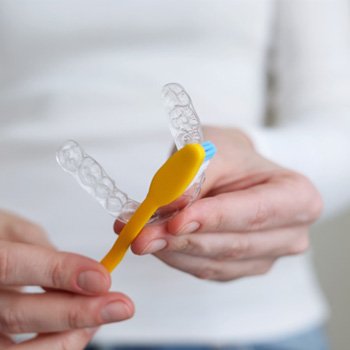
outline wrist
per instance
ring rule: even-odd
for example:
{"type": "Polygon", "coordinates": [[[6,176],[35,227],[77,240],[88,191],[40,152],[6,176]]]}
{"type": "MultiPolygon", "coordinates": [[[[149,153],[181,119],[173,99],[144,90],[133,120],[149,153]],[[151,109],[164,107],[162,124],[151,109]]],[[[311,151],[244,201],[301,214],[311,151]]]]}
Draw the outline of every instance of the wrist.
{"type": "Polygon", "coordinates": [[[236,134],[236,136],[242,143],[243,144],[248,147],[255,150],[256,148],[254,143],[252,139],[246,132],[241,129],[237,128],[235,128],[233,129],[236,134]]]}

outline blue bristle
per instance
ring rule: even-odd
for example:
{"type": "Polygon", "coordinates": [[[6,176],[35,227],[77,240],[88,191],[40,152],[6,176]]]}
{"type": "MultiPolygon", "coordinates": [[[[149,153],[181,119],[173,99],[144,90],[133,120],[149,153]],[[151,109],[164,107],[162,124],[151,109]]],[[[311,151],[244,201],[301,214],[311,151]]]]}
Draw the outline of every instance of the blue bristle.
{"type": "Polygon", "coordinates": [[[206,154],[205,161],[210,160],[214,156],[216,152],[216,148],[214,144],[213,143],[209,141],[206,141],[202,143],[202,147],[204,148],[206,154]]]}

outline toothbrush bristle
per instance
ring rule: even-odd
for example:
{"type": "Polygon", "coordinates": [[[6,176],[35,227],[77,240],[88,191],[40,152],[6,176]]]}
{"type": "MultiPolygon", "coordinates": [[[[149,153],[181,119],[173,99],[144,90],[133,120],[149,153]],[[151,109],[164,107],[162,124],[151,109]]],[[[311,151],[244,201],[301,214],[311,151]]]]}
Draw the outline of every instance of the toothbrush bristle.
{"type": "Polygon", "coordinates": [[[205,161],[207,161],[213,158],[216,152],[216,148],[214,144],[213,143],[209,141],[206,141],[202,143],[202,147],[204,148],[206,154],[205,161]]]}

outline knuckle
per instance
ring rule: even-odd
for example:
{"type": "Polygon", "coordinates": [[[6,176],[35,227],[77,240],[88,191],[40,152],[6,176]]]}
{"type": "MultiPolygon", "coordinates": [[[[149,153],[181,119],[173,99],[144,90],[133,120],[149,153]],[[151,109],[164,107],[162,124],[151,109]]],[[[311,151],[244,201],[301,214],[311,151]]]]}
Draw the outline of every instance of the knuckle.
{"type": "Polygon", "coordinates": [[[238,268],[231,268],[228,270],[221,269],[220,273],[216,276],[215,281],[220,282],[228,282],[232,281],[237,280],[246,276],[247,275],[245,272],[238,268]]]}
{"type": "Polygon", "coordinates": [[[8,251],[5,246],[0,246],[0,285],[6,284],[6,283],[8,280],[11,273],[11,270],[9,258],[10,258],[9,255],[8,251]]]}
{"type": "Polygon", "coordinates": [[[197,254],[203,256],[209,256],[211,255],[212,247],[203,240],[198,239],[198,237],[193,237],[193,239],[191,238],[188,239],[188,251],[193,254],[197,254]]]}
{"type": "Polygon", "coordinates": [[[72,295],[72,299],[73,305],[65,315],[65,322],[69,329],[80,329],[85,327],[89,327],[99,325],[103,323],[100,318],[99,312],[96,312],[96,305],[90,304],[90,302],[86,303],[82,303],[76,295],[72,295]]]}
{"type": "Polygon", "coordinates": [[[220,274],[220,269],[212,263],[211,264],[205,265],[200,268],[194,275],[198,278],[204,280],[216,280],[219,278],[220,274]]]}
{"type": "Polygon", "coordinates": [[[60,349],[63,350],[67,350],[71,349],[71,343],[70,338],[72,337],[67,338],[69,337],[65,338],[63,338],[61,343],[60,345],[60,349]]]}
{"type": "Polygon", "coordinates": [[[298,185],[298,195],[300,199],[301,205],[304,209],[304,213],[300,217],[300,223],[309,222],[314,222],[321,214],[323,210],[323,206],[324,206],[322,197],[318,190],[315,187],[308,178],[300,174],[295,174],[295,180],[298,185]]]}
{"type": "Polygon", "coordinates": [[[271,209],[268,204],[268,201],[264,200],[264,198],[260,198],[257,202],[257,203],[254,214],[248,221],[248,227],[252,228],[253,229],[259,229],[264,226],[264,224],[268,221],[272,214],[271,209]]]}
{"type": "Polygon", "coordinates": [[[66,333],[64,337],[62,339],[60,345],[60,350],[62,350],[83,349],[86,344],[90,339],[90,337],[88,333],[84,330],[78,330],[80,331],[75,331],[66,333]]]}
{"type": "Polygon", "coordinates": [[[180,236],[178,237],[174,237],[174,239],[170,240],[169,241],[169,249],[176,251],[187,252],[192,249],[192,245],[189,238],[184,236],[180,236]]]}
{"type": "Polygon", "coordinates": [[[246,256],[246,255],[250,248],[249,249],[250,244],[248,239],[236,239],[234,243],[235,244],[233,244],[227,248],[227,250],[223,252],[220,257],[222,259],[228,259],[237,260],[241,259],[246,256]]]}
{"type": "Polygon", "coordinates": [[[66,258],[66,254],[61,252],[61,256],[63,253],[63,258],[55,258],[51,268],[49,272],[50,273],[50,277],[51,283],[53,288],[60,289],[65,283],[66,266],[65,262],[66,258]]]}
{"type": "Polygon", "coordinates": [[[66,334],[64,338],[62,338],[60,345],[60,350],[68,350],[73,349],[77,347],[76,342],[76,336],[72,334],[66,334]]]}
{"type": "Polygon", "coordinates": [[[221,274],[215,278],[216,283],[217,282],[223,282],[221,283],[228,282],[229,282],[237,279],[241,277],[243,277],[236,274],[231,275],[229,274],[221,274]]]}
{"type": "Polygon", "coordinates": [[[178,251],[185,253],[192,254],[198,254],[206,256],[206,255],[210,254],[210,248],[204,241],[200,240],[199,240],[197,236],[190,236],[186,237],[182,236],[184,237],[179,237],[174,240],[175,241],[176,241],[174,245],[175,250],[178,251]]]}
{"type": "MultiPolygon", "coordinates": [[[[214,231],[216,232],[221,231],[224,226],[224,214],[221,210],[217,210],[214,220],[214,231]]],[[[220,208],[219,206],[216,208],[220,208]]]]}
{"type": "Polygon", "coordinates": [[[82,327],[81,316],[80,318],[81,312],[83,310],[79,310],[75,308],[71,308],[73,309],[70,309],[67,315],[67,320],[68,326],[70,329],[74,329],[82,327]]]}
{"type": "Polygon", "coordinates": [[[303,233],[305,234],[302,234],[295,240],[291,246],[289,251],[289,255],[296,255],[301,254],[308,250],[310,243],[309,237],[307,233],[303,233]]]}
{"type": "Polygon", "coordinates": [[[202,212],[206,214],[202,217],[202,225],[211,231],[217,232],[221,231],[224,226],[225,220],[225,214],[222,209],[222,203],[219,197],[214,196],[212,197],[204,198],[200,201],[202,201],[202,212]]]}
{"type": "Polygon", "coordinates": [[[256,270],[256,275],[264,275],[268,273],[271,269],[274,263],[274,261],[267,261],[265,262],[261,262],[257,265],[256,270]]]}
{"type": "Polygon", "coordinates": [[[8,305],[8,306],[2,309],[0,315],[0,328],[2,332],[9,333],[20,333],[24,332],[24,330],[22,326],[22,318],[18,312],[19,311],[14,308],[13,309],[13,305],[8,305]]]}

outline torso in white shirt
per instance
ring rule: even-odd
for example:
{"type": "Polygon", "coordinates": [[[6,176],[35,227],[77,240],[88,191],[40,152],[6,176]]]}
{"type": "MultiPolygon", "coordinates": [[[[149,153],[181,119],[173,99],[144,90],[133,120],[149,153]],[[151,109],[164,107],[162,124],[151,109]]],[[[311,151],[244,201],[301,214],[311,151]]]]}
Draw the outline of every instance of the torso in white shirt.
{"type": "MultiPolygon", "coordinates": [[[[153,172],[166,156],[171,144],[166,118],[159,96],[163,84],[173,81],[183,84],[190,93],[203,123],[249,127],[263,123],[265,106],[266,62],[273,19],[273,2],[265,0],[213,1],[82,1],[49,3],[45,1],[23,4],[9,0],[1,2],[1,31],[0,130],[1,162],[0,183],[0,205],[29,217],[44,225],[58,248],[100,258],[115,238],[112,232],[112,219],[55,164],[54,151],[67,138],[76,139],[100,161],[121,187],[139,199],[143,196],[153,172]]],[[[324,306],[306,257],[284,258],[267,275],[223,284],[199,280],[169,267],[152,257],[135,257],[130,253],[113,275],[114,289],[128,294],[136,303],[136,315],[131,321],[103,327],[98,336],[103,342],[116,341],[124,343],[185,341],[213,343],[260,339],[285,335],[322,321],[324,317],[324,306]]]]}

